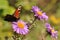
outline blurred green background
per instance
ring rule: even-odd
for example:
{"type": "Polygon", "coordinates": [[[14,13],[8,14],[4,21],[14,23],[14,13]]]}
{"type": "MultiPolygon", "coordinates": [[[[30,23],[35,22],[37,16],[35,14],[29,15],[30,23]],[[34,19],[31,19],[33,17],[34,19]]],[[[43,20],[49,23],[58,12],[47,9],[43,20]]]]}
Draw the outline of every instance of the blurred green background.
{"type": "MultiPolygon", "coordinates": [[[[56,40],[60,40],[60,0],[0,0],[0,40],[5,40],[6,36],[8,37],[8,40],[13,40],[12,35],[13,37],[13,32],[11,23],[7,22],[3,20],[5,18],[2,18],[8,14],[11,14],[11,16],[14,12],[17,6],[18,7],[20,5],[22,5],[22,10],[20,16],[21,19],[27,22],[30,22],[31,23],[34,19],[33,13],[31,11],[32,6],[38,6],[41,10],[42,8],[42,11],[46,12],[46,13],[49,17],[48,23],[49,22],[53,27],[54,25],[54,27],[58,32],[58,39],[56,40]]],[[[48,34],[47,36],[44,38],[44,37],[46,32],[45,30],[46,30],[43,22],[38,20],[37,19],[31,27],[33,27],[29,33],[30,34],[27,34],[24,38],[24,40],[42,40],[42,37],[43,38],[43,40],[45,40],[46,39],[47,40],[52,40],[50,36],[48,34]]],[[[19,37],[19,40],[21,40],[21,37],[19,37]]]]}

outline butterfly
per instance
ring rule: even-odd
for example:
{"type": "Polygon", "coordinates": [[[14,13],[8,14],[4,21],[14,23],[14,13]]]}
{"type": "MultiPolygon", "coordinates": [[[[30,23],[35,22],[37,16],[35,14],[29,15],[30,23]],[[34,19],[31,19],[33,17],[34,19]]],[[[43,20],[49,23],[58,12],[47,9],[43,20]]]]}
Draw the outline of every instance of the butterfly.
{"type": "Polygon", "coordinates": [[[19,18],[21,10],[21,6],[19,6],[15,11],[13,15],[11,15],[7,14],[4,18],[4,20],[10,22],[14,22],[18,21],[20,17],[19,18]]]}

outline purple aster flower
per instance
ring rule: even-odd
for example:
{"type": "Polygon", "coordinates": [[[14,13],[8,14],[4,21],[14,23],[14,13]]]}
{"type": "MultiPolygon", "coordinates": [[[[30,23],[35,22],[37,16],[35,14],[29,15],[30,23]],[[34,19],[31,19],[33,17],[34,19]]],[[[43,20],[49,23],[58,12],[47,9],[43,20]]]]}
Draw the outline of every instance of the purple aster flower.
{"type": "Polygon", "coordinates": [[[32,9],[32,11],[36,14],[34,16],[38,17],[40,20],[44,20],[42,19],[48,20],[48,17],[45,12],[42,12],[37,6],[33,6],[32,9]]]}
{"type": "Polygon", "coordinates": [[[29,32],[28,27],[24,21],[20,20],[16,21],[18,22],[12,22],[12,25],[13,29],[16,33],[25,35],[26,34],[29,32]]]}
{"type": "Polygon", "coordinates": [[[49,23],[46,23],[45,25],[48,32],[49,33],[50,33],[52,37],[57,38],[58,34],[57,36],[57,31],[54,30],[54,27],[53,29],[49,23]]]}
{"type": "Polygon", "coordinates": [[[57,38],[58,34],[57,33],[59,32],[55,31],[53,32],[51,32],[51,36],[55,38],[57,38]]]}

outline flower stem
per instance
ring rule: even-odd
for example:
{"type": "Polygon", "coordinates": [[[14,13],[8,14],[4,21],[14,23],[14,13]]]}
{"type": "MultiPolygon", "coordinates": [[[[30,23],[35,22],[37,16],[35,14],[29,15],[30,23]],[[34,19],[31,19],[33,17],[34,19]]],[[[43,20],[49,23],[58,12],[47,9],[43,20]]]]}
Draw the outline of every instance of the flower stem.
{"type": "Polygon", "coordinates": [[[15,32],[12,34],[15,36],[12,36],[14,40],[17,40],[17,36],[15,32]]]}
{"type": "Polygon", "coordinates": [[[21,39],[22,40],[24,40],[25,36],[24,34],[21,39]]]}
{"type": "Polygon", "coordinates": [[[37,18],[35,17],[30,26],[35,22],[37,18]]]}
{"type": "Polygon", "coordinates": [[[35,27],[29,27],[33,25],[37,18],[35,17],[33,21],[32,20],[32,24],[31,22],[28,29],[30,30],[34,28],[35,27]]]}

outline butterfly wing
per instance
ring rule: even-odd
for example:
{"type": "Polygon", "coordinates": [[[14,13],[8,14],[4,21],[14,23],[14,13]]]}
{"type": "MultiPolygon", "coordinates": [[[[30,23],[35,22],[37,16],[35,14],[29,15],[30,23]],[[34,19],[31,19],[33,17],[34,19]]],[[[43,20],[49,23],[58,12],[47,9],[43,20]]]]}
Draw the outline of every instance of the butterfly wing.
{"type": "Polygon", "coordinates": [[[19,20],[20,16],[19,18],[20,15],[21,7],[20,5],[16,10],[13,15],[11,15],[7,14],[4,19],[6,21],[12,22],[15,21],[19,20]]]}
{"type": "Polygon", "coordinates": [[[4,19],[6,21],[11,22],[19,20],[14,17],[14,16],[7,14],[4,19]]]}
{"type": "Polygon", "coordinates": [[[21,10],[21,6],[19,6],[16,10],[14,14],[12,15],[16,18],[19,19],[20,14],[21,10]]]}

